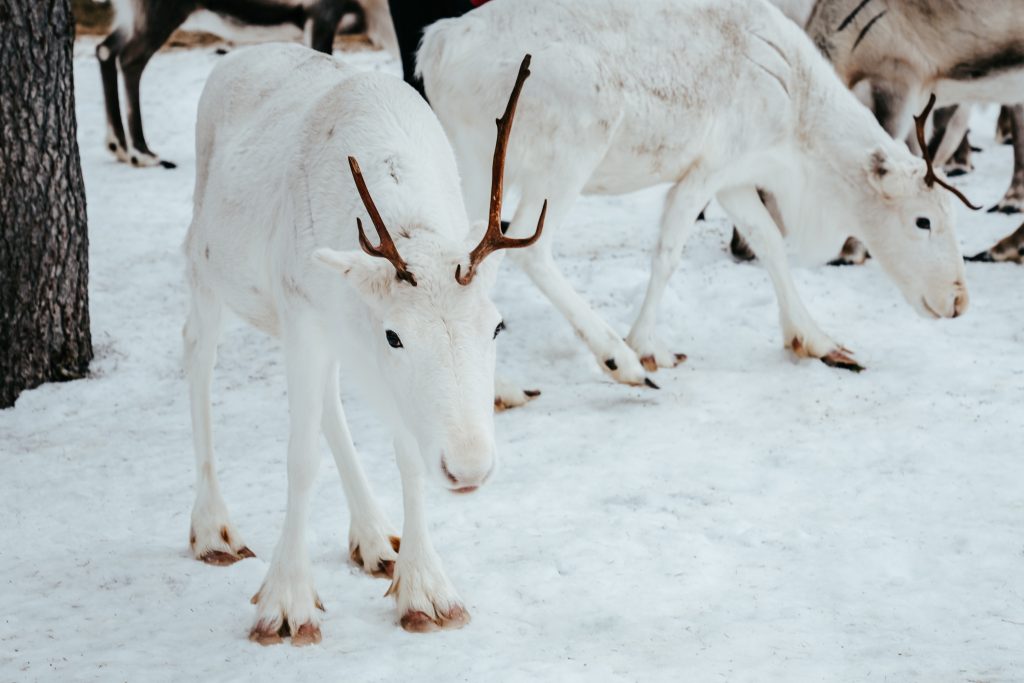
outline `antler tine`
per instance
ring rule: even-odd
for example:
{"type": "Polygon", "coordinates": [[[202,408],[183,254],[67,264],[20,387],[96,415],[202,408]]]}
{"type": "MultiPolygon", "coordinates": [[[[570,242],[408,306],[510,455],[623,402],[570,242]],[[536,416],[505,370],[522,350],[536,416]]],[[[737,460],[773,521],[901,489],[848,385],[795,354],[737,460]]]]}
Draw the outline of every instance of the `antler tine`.
{"type": "Polygon", "coordinates": [[[527,247],[535,243],[542,233],[547,207],[547,199],[544,202],[535,232],[531,237],[520,239],[506,237],[501,231],[501,213],[503,194],[503,175],[508,144],[513,121],[519,97],[526,79],[530,76],[531,55],[527,54],[521,63],[515,84],[503,115],[496,120],[497,133],[492,165],[492,180],[488,221],[486,231],[481,241],[471,253],[469,267],[465,276],[461,276],[461,264],[457,267],[455,277],[460,284],[467,285],[472,281],[477,267],[488,255],[500,249],[521,248],[527,247]]]}
{"type": "Polygon", "coordinates": [[[961,191],[939,177],[935,172],[932,156],[927,143],[925,133],[925,126],[929,116],[936,102],[936,95],[932,93],[926,106],[920,115],[914,117],[917,139],[927,168],[925,182],[930,188],[936,184],[951,192],[969,208],[976,211],[982,208],[971,203],[961,191]]]}
{"type": "Polygon", "coordinates": [[[395,267],[398,279],[405,281],[414,286],[418,285],[416,279],[408,269],[407,265],[400,255],[377,209],[368,189],[357,161],[353,156],[349,156],[348,161],[353,178],[362,201],[375,227],[380,243],[379,247],[374,247],[367,238],[364,232],[361,219],[357,217],[357,226],[360,246],[369,255],[386,259],[395,267]]]}

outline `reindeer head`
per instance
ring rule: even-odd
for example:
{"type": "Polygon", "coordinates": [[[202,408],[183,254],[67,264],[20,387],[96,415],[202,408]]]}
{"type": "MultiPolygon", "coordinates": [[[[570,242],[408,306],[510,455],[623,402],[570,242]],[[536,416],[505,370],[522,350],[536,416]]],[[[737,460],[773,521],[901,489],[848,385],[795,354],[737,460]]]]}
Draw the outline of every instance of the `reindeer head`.
{"type": "Polygon", "coordinates": [[[870,191],[857,209],[864,217],[861,238],[900,288],[906,298],[921,314],[933,317],[957,317],[965,312],[968,304],[964,264],[955,233],[955,219],[950,194],[955,195],[971,209],[978,209],[935,172],[924,137],[924,124],[935,102],[934,94],[926,108],[916,120],[918,137],[924,156],[923,161],[897,148],[878,148],[871,153],[863,168],[870,191]]]}
{"type": "Polygon", "coordinates": [[[498,259],[484,260],[495,250],[530,246],[540,236],[543,226],[543,211],[534,236],[517,241],[501,235],[500,218],[504,159],[517,98],[529,71],[529,55],[524,60],[503,118],[499,119],[493,167],[490,217],[483,240],[470,251],[468,270],[461,272],[468,246],[429,230],[399,231],[400,252],[375,205],[356,160],[349,156],[350,169],[357,189],[378,236],[379,246],[374,246],[364,233],[361,219],[356,219],[361,251],[341,252],[318,248],[313,257],[345,276],[370,310],[369,335],[380,373],[379,382],[384,386],[405,429],[415,436],[428,473],[433,473],[447,487],[457,492],[470,492],[486,481],[496,460],[493,427],[494,375],[497,337],[503,326],[501,317],[488,295],[497,275],[498,259]]]}

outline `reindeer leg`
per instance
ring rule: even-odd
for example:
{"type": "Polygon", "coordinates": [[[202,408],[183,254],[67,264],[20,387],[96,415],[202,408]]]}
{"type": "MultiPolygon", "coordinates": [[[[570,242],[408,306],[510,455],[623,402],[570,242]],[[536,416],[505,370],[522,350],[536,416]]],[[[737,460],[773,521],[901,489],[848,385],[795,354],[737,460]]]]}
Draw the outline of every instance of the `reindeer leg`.
{"type": "Polygon", "coordinates": [[[222,305],[209,290],[193,283],[190,312],[183,332],[185,369],[189,387],[194,446],[197,466],[196,497],[191,516],[190,547],[195,558],[210,564],[224,566],[254,555],[230,522],[229,515],[218,485],[213,446],[210,392],[220,328],[222,305]]]}
{"type": "Polygon", "coordinates": [[[949,162],[945,165],[944,169],[948,177],[955,177],[967,174],[974,170],[974,166],[971,158],[973,149],[970,143],[969,134],[965,134],[949,162]]]}
{"type": "Polygon", "coordinates": [[[424,496],[425,467],[416,442],[409,434],[403,433],[395,438],[395,449],[402,481],[405,520],[403,527],[403,538],[394,571],[393,581],[386,595],[395,595],[402,628],[412,632],[425,632],[449,628],[459,628],[469,622],[470,616],[444,572],[441,561],[430,540],[425,513],[424,496]]]}
{"type": "Polygon", "coordinates": [[[97,46],[96,52],[100,67],[101,77],[104,94],[107,129],[105,146],[119,161],[128,162],[127,145],[120,109],[117,64],[118,56],[126,40],[122,29],[117,29],[107,36],[105,40],[97,46]]]}
{"type": "Polygon", "coordinates": [[[307,21],[311,23],[310,30],[307,34],[310,48],[328,54],[332,54],[335,36],[340,22],[347,8],[348,3],[342,3],[335,0],[322,0],[309,7],[310,17],[307,21]]]}
{"type": "Polygon", "coordinates": [[[666,344],[656,338],[656,317],[666,285],[678,265],[686,240],[705,204],[710,193],[707,184],[707,175],[701,168],[695,168],[669,191],[663,211],[658,243],[653,257],[651,274],[646,293],[637,318],[626,340],[640,357],[642,365],[650,372],[663,368],[675,367],[687,358],[684,354],[671,352],[666,344]]]}
{"type": "Polygon", "coordinates": [[[968,131],[971,107],[966,105],[960,105],[953,107],[945,107],[937,110],[933,116],[935,124],[935,132],[929,146],[933,156],[933,163],[937,166],[944,166],[948,171],[947,175],[963,175],[971,170],[969,158],[970,151],[969,144],[966,140],[968,131]],[[967,161],[965,165],[952,164],[951,160],[955,158],[957,153],[963,154],[961,148],[966,148],[967,161]]]}
{"type": "Polygon", "coordinates": [[[293,332],[284,338],[286,361],[290,429],[287,464],[288,496],[284,526],[263,584],[251,601],[257,605],[257,618],[250,632],[250,639],[263,645],[279,643],[283,636],[291,635],[293,646],[321,642],[318,609],[324,609],[315,591],[306,537],[312,490],[321,459],[318,444],[327,380],[332,364],[326,352],[327,344],[316,326],[300,317],[284,328],[293,332]]]}
{"type": "Polygon", "coordinates": [[[1019,104],[1009,108],[1009,119],[1014,151],[1014,170],[1011,185],[1001,201],[990,209],[989,213],[996,212],[1014,214],[1024,211],[1024,105],[1019,104]]]}
{"type": "Polygon", "coordinates": [[[1011,116],[1011,107],[1006,105],[1002,105],[998,116],[995,137],[997,144],[1004,144],[1009,145],[1013,143],[1011,116]]]}
{"type": "Polygon", "coordinates": [[[349,551],[351,559],[365,571],[375,576],[392,577],[399,544],[399,539],[392,526],[376,501],[359,461],[348,427],[340,397],[338,370],[336,363],[328,374],[324,397],[323,430],[335,460],[341,479],[350,512],[349,551]]]}
{"type": "Polygon", "coordinates": [[[721,191],[717,195],[718,201],[750,242],[764,265],[773,283],[779,304],[781,325],[786,346],[799,356],[819,358],[827,364],[856,371],[863,369],[851,356],[849,351],[837,344],[822,332],[805,307],[796,290],[788,265],[782,234],[753,188],[735,188],[721,191]]]}
{"type": "Polygon", "coordinates": [[[143,26],[128,38],[120,53],[118,61],[124,81],[125,94],[127,99],[128,147],[129,162],[134,166],[147,167],[160,165],[165,168],[176,168],[174,163],[162,160],[149,149],[144,137],[140,99],[140,83],[142,74],[148,62],[176,28],[181,25],[195,7],[193,2],[180,3],[153,3],[144,19],[143,26]]]}
{"type": "MultiPolygon", "coordinates": [[[[508,255],[524,272],[566,318],[593,353],[601,369],[610,374],[616,381],[633,386],[656,386],[647,376],[636,353],[586,302],[574,289],[557,267],[552,256],[552,239],[560,223],[579,194],[578,188],[551,198],[548,209],[544,232],[539,241],[530,248],[513,250],[508,255]]],[[[533,233],[543,202],[542,193],[534,188],[524,193],[508,231],[510,237],[523,237],[533,233]]]]}

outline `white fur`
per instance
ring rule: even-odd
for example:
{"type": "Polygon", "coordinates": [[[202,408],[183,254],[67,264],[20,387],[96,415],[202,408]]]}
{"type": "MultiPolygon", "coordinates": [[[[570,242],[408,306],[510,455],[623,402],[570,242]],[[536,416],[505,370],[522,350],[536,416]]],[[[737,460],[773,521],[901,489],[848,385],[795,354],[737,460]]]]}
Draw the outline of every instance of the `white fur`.
{"type": "MultiPolygon", "coordinates": [[[[274,629],[287,617],[292,630],[318,622],[305,539],[310,490],[319,463],[318,432],[324,431],[341,474],[352,516],[350,543],[359,547],[367,570],[396,557],[388,541],[392,527],[376,503],[358,463],[339,398],[338,375],[365,395],[394,430],[406,502],[404,536],[397,559],[395,587],[400,610],[418,609],[439,620],[459,602],[429,541],[423,507],[423,482],[433,480],[453,489],[482,485],[493,467],[494,330],[501,320],[487,293],[496,273],[493,262],[485,262],[470,286],[459,285],[453,275],[473,246],[452,151],[432,111],[410,87],[388,75],[355,71],[324,55],[293,45],[271,45],[239,49],[213,70],[200,101],[196,136],[197,168],[194,217],[185,246],[193,305],[185,328],[185,363],[190,384],[199,476],[193,522],[195,529],[218,529],[230,523],[216,484],[212,447],[209,389],[221,311],[225,305],[255,326],[281,338],[285,352],[291,422],[288,455],[288,510],[282,535],[259,597],[257,624],[274,629]],[[377,206],[418,285],[399,282],[390,262],[364,254],[357,246],[356,217],[361,217],[372,243],[378,241],[358,195],[346,161],[350,154],[357,158],[377,206]],[[384,331],[396,331],[405,347],[391,348],[384,331]]],[[[208,531],[194,551],[218,545],[208,531]]]]}
{"type": "Polygon", "coordinates": [[[619,381],[635,384],[644,380],[641,358],[665,368],[677,361],[655,334],[655,311],[696,217],[709,200],[717,198],[764,261],[778,296],[785,343],[805,355],[820,357],[841,348],[819,329],[795,292],[777,226],[757,198],[756,187],[774,193],[790,234],[803,241],[831,240],[837,248],[846,234],[860,236],[917,310],[949,317],[962,312],[967,304],[963,264],[955,237],[949,194],[924,186],[924,164],[891,139],[837,77],[798,26],[762,0],[651,0],[646,2],[546,0],[489,3],[461,18],[438,22],[427,29],[417,62],[430,98],[458,154],[471,219],[484,214],[482,199],[494,122],[524,53],[533,53],[532,76],[524,87],[508,156],[506,183],[523,197],[511,221],[510,235],[526,235],[544,197],[550,198],[547,226],[537,248],[510,254],[573,325],[599,361],[619,381]],[[666,182],[675,184],[666,205],[649,288],[639,316],[626,340],[591,310],[556,269],[550,253],[553,237],[579,193],[619,194],[666,182]],[[930,218],[930,233],[915,226],[918,217],[930,218]]]}

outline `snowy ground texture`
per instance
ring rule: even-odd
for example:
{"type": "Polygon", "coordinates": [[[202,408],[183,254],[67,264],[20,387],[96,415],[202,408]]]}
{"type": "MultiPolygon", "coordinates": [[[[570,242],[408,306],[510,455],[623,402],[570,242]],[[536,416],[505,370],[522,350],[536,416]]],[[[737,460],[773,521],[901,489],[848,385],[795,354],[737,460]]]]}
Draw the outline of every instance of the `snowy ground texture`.
{"type": "MultiPolygon", "coordinates": [[[[508,263],[495,296],[509,323],[499,358],[513,376],[544,390],[539,401],[497,417],[501,472],[483,490],[466,498],[435,491],[429,508],[437,547],[474,620],[464,630],[417,636],[401,631],[385,582],[365,576],[347,561],[347,511],[325,444],[311,527],[315,581],[327,608],[321,646],[263,648],[246,640],[254,609],[247,601],[259,586],[284,518],[286,416],[282,356],[276,342],[236,322],[225,334],[213,394],[223,489],[237,527],[259,557],[223,569],[193,561],[186,546],[194,476],[186,391],[180,367],[180,331],[187,307],[180,246],[191,215],[194,109],[205,78],[218,59],[211,48],[158,54],[146,74],[143,96],[150,143],[179,169],[132,170],[105,153],[99,73],[90,43],[79,43],[76,67],[79,128],[90,215],[92,320],[97,356],[90,380],[40,387],[0,414],[0,516],[0,681],[499,680],[1024,681],[1024,309],[1024,269],[1011,265],[968,264],[972,306],[965,318],[935,322],[917,317],[878,268],[801,268],[797,283],[824,329],[854,350],[869,370],[858,375],[795,359],[783,351],[772,289],[759,265],[735,265],[725,250],[729,226],[715,208],[693,237],[664,304],[662,331],[690,360],[678,370],[658,372],[659,392],[617,386],[604,377],[566,323],[508,263]]],[[[584,200],[560,236],[557,255],[570,280],[624,333],[642,294],[663,189],[628,196],[584,200]]],[[[401,522],[400,488],[387,434],[366,407],[348,399],[346,409],[372,483],[396,524],[401,522]]],[[[1011,176],[1010,148],[993,146],[994,110],[974,122],[978,170],[962,183],[972,198],[989,206],[1001,197],[1011,176]]],[[[1018,226],[1018,219],[963,212],[959,227],[965,251],[973,254],[1018,226]]],[[[396,69],[384,56],[368,52],[339,56],[377,69],[396,69]]]]}

